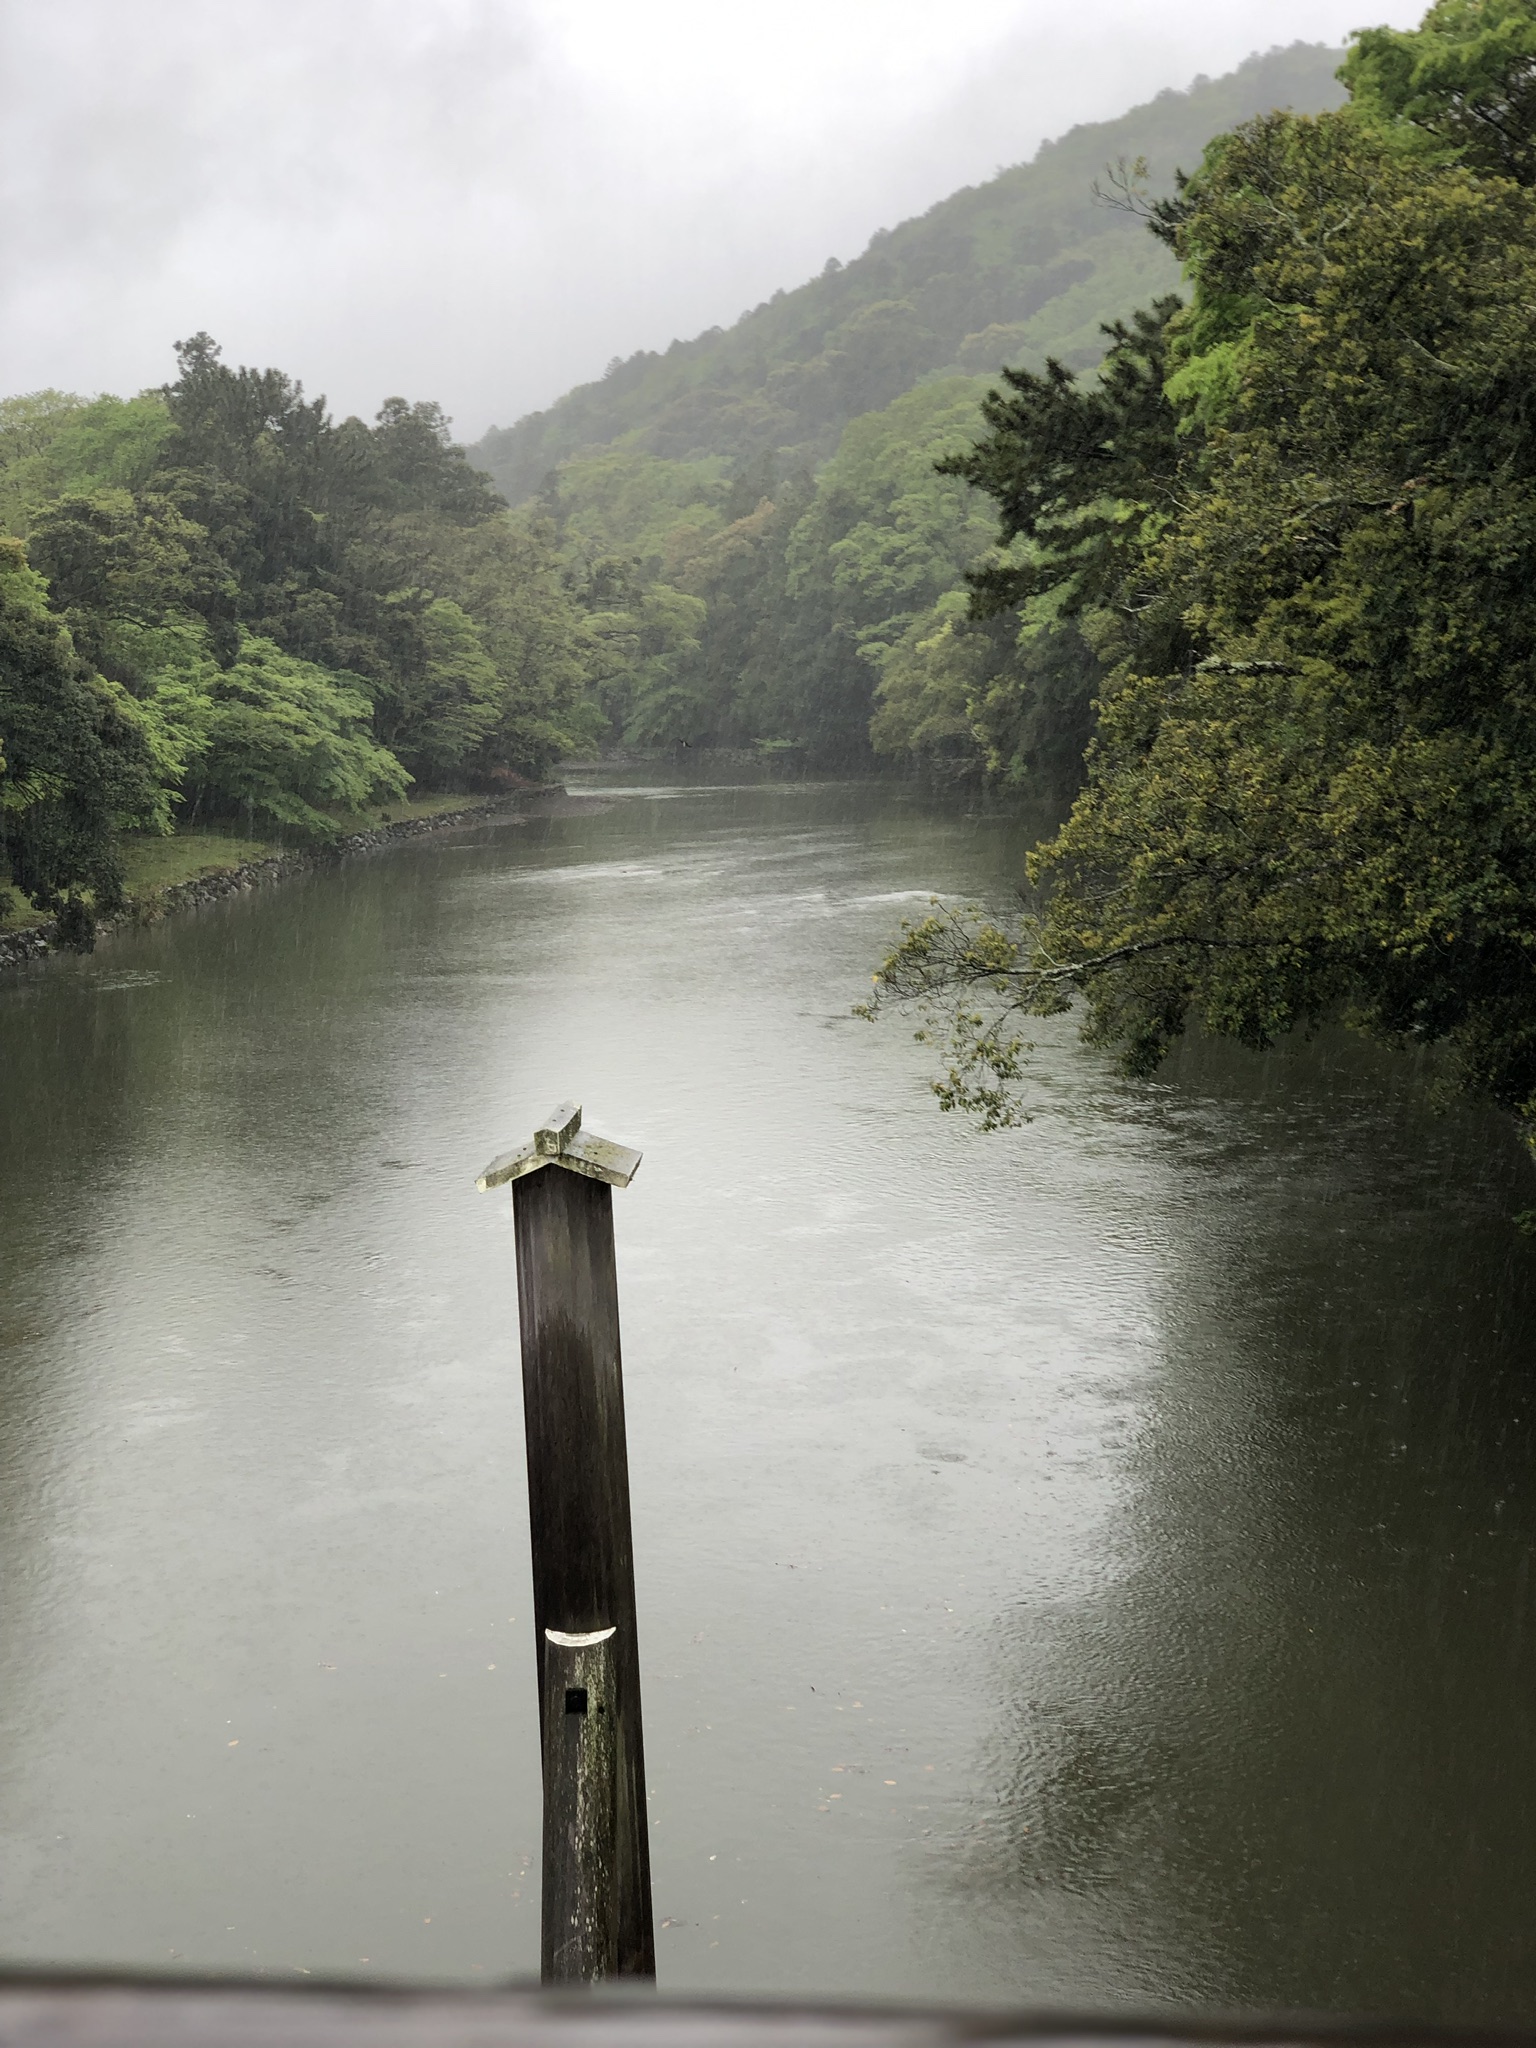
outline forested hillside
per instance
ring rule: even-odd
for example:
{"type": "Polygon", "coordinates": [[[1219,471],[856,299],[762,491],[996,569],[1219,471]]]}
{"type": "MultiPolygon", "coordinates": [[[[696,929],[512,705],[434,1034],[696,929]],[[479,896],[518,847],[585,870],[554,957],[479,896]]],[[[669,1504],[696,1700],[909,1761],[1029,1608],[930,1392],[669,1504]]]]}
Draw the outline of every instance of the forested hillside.
{"type": "Polygon", "coordinates": [[[1158,189],[1197,161],[1208,138],[1270,108],[1320,111],[1343,98],[1334,75],[1341,52],[1300,44],[1252,58],[1231,75],[1161,96],[1116,120],[1080,126],[984,184],[954,193],[920,217],[875,235],[866,251],[845,266],[832,259],[821,276],[744,314],[733,326],[613,363],[602,381],[578,387],[546,411],[489,433],[469,452],[514,505],[538,493],[551,469],[568,458],[617,443],[672,462],[721,462],[729,475],[770,454],[781,473],[820,465],[851,418],[882,407],[927,375],[946,368],[982,375],[1052,354],[1076,368],[1093,364],[1103,352],[1099,323],[1177,285],[1177,264],[1125,215],[1094,201],[1108,165],[1143,158],[1158,189]]]}
{"type": "Polygon", "coordinates": [[[875,239],[863,256],[747,314],[731,329],[615,364],[607,377],[470,451],[508,495],[544,515],[603,644],[599,698],[608,739],[634,745],[723,744],[792,749],[815,766],[849,768],[882,759],[935,777],[1069,794],[1078,777],[1097,662],[1076,629],[1028,634],[970,620],[964,575],[990,548],[990,522],[973,490],[935,473],[935,458],[974,439],[984,395],[1005,361],[1091,368],[1105,351],[1104,323],[1178,284],[1178,263],[1113,189],[1123,166],[1151,190],[1167,190],[1214,133],[1260,109],[1335,105],[1337,52],[1300,45],[1252,59],[1228,78],[1168,93],[1116,121],[1080,128],[1020,165],[875,239]]]}

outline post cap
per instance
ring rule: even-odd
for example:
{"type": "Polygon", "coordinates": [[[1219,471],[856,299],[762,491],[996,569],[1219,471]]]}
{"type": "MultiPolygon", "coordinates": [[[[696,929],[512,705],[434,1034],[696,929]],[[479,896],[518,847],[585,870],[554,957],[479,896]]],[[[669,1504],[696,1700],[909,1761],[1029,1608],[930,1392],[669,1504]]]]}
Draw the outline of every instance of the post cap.
{"type": "Polygon", "coordinates": [[[559,1105],[535,1131],[533,1140],[536,1152],[546,1157],[558,1157],[567,1143],[579,1133],[581,1122],[581,1110],[579,1105],[567,1102],[559,1105]]]}
{"type": "Polygon", "coordinates": [[[581,1129],[581,1108],[577,1103],[561,1103],[536,1129],[531,1141],[496,1158],[477,1179],[478,1190],[485,1192],[552,1165],[620,1187],[628,1186],[641,1162],[640,1152],[581,1129]]]}

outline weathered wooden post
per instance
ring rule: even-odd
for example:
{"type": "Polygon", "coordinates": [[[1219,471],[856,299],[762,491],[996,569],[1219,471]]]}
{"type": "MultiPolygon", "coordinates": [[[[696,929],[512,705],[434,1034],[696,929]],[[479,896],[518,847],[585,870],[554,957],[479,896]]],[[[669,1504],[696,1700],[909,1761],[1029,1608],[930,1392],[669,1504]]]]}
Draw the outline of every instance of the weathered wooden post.
{"type": "Polygon", "coordinates": [[[522,1357],[544,1785],[541,1974],[544,1982],[600,1981],[612,1975],[654,1977],[655,1967],[631,1529],[611,1189],[628,1185],[640,1163],[640,1153],[582,1131],[580,1106],[564,1103],[521,1148],[497,1158],[477,1182],[482,1191],[512,1182],[522,1357]]]}
{"type": "Polygon", "coordinates": [[[547,1982],[595,1982],[618,1974],[617,1843],[617,1760],[615,1739],[613,1629],[580,1634],[546,1629],[542,1701],[544,1812],[541,1929],[542,1977],[547,1982]]]}

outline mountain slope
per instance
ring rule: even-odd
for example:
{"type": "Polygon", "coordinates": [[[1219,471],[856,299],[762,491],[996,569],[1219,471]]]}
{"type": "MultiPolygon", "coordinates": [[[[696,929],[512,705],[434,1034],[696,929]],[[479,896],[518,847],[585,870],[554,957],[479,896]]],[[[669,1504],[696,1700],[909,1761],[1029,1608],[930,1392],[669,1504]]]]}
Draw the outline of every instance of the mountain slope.
{"type": "Polygon", "coordinates": [[[515,505],[536,494],[549,471],[571,456],[616,444],[678,462],[712,458],[737,470],[770,456],[777,471],[816,466],[831,454],[848,420],[884,406],[927,374],[946,368],[989,375],[1006,362],[1035,364],[1048,352],[1084,368],[1102,353],[1099,323],[1176,286],[1175,265],[1137,219],[1097,202],[1092,187],[1117,160],[1145,157],[1154,189],[1167,188],[1177,167],[1194,168],[1209,137],[1274,106],[1315,112],[1344,98],[1333,74],[1342,53],[1320,46],[1298,44],[1256,56],[1222,79],[1163,94],[1114,121],[1082,125],[986,183],[956,192],[921,216],[876,234],[862,256],[744,314],[727,332],[717,328],[662,352],[642,351],[509,429],[491,428],[470,454],[515,505]]]}

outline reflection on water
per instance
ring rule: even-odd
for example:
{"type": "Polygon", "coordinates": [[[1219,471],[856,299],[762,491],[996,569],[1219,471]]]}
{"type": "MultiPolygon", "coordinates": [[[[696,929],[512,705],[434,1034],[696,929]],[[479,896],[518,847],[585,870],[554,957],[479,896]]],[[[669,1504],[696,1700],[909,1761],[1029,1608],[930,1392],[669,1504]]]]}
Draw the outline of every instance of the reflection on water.
{"type": "Polygon", "coordinates": [[[1431,1116],[1419,1077],[1341,1040],[1262,1061],[1194,1045],[1154,1084],[1122,1083],[1055,1022],[1041,1027],[1032,1124],[987,1138],[934,1111],[921,1047],[847,1015],[896,920],[931,891],[1001,888],[1015,859],[1008,833],[871,789],[607,785],[594,800],[398,849],[61,960],[0,989],[0,1484],[0,1948],[11,1958],[486,1978],[537,1963],[537,1771],[509,1205],[473,1192],[477,1169],[566,1093],[647,1160],[617,1205],[663,1984],[1160,2006],[1304,2005],[1531,2019],[1536,2005],[1529,1348],[1535,1251],[1510,1228],[1530,1174],[1491,1119],[1431,1116]]]}

